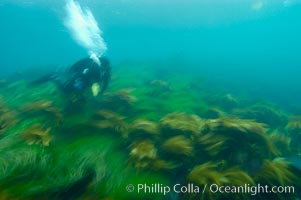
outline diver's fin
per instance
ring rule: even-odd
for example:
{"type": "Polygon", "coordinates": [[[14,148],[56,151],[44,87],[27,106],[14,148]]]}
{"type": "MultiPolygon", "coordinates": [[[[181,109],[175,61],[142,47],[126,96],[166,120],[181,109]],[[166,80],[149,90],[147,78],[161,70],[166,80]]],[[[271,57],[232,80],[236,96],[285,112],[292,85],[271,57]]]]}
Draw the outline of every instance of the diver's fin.
{"type": "Polygon", "coordinates": [[[30,86],[37,86],[44,83],[51,81],[54,79],[54,75],[53,73],[49,73],[37,79],[30,82],[29,83],[30,86]]]}

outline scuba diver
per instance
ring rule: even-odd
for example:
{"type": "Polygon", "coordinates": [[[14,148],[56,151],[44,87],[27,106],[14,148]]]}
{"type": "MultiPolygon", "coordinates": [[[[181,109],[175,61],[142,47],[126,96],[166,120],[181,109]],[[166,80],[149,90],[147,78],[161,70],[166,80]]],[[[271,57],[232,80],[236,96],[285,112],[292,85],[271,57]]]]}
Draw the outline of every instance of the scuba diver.
{"type": "Polygon", "coordinates": [[[111,69],[109,60],[105,57],[101,57],[99,58],[91,56],[91,57],[80,60],[74,64],[66,71],[60,71],[52,72],[38,79],[31,82],[30,85],[35,86],[49,81],[53,81],[67,97],[68,102],[67,106],[69,104],[77,107],[85,102],[85,98],[84,95],[89,87],[93,96],[97,96],[98,94],[102,94],[108,86],[110,80],[111,74],[111,69]]]}
{"type": "Polygon", "coordinates": [[[100,63],[91,58],[85,58],[79,61],[74,64],[65,72],[52,72],[38,79],[31,82],[30,85],[38,85],[45,82],[52,81],[56,83],[63,92],[70,93],[83,93],[87,88],[91,88],[93,96],[97,96],[99,93],[103,93],[106,89],[109,83],[111,74],[111,69],[109,60],[105,57],[99,58],[100,63]],[[103,84],[100,89],[100,83],[103,84]]]}
{"type": "MultiPolygon", "coordinates": [[[[68,93],[74,92],[78,93],[82,93],[86,89],[90,87],[93,95],[97,97],[98,93],[103,93],[106,89],[110,80],[111,73],[111,69],[109,60],[105,57],[99,58],[100,63],[91,58],[86,58],[79,61],[72,65],[68,71],[66,77],[67,79],[62,84],[59,82],[60,87],[62,87],[62,90],[68,93]],[[100,83],[102,84],[101,89],[100,88],[100,83]]],[[[58,78],[59,81],[59,77],[58,78]]]]}

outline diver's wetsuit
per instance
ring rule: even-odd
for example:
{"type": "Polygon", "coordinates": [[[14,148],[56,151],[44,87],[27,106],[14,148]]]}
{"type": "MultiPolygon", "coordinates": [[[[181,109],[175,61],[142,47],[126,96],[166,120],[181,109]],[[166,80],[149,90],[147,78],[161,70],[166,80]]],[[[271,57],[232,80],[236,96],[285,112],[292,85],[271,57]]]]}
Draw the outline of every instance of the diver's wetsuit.
{"type": "Polygon", "coordinates": [[[101,64],[100,66],[93,60],[89,58],[86,58],[79,61],[72,65],[68,72],[68,77],[63,86],[63,90],[67,92],[72,92],[77,90],[80,91],[90,87],[95,83],[101,83],[102,85],[100,93],[103,93],[107,87],[110,79],[111,73],[111,69],[110,64],[108,59],[104,57],[99,58],[101,64]]]}
{"type": "Polygon", "coordinates": [[[99,58],[101,65],[99,66],[93,59],[89,58],[85,58],[73,64],[67,72],[60,73],[58,72],[53,72],[42,77],[35,81],[31,82],[31,85],[38,85],[42,83],[50,81],[54,81],[60,88],[63,92],[68,93],[77,93],[79,94],[84,92],[84,90],[90,87],[95,83],[100,83],[101,85],[100,93],[103,93],[106,89],[110,80],[111,73],[111,69],[109,60],[104,57],[99,58]]]}

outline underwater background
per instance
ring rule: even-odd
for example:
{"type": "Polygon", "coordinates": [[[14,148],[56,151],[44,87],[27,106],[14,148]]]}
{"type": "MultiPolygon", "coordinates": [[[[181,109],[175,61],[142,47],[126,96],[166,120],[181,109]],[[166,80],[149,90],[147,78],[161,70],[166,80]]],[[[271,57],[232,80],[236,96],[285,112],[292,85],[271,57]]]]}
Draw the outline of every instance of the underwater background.
{"type": "Polygon", "coordinates": [[[129,183],[135,186],[140,183],[169,185],[190,183],[202,187],[206,184],[230,185],[259,184],[273,186],[295,186],[295,193],[257,194],[256,199],[301,199],[301,193],[301,39],[301,0],[229,0],[225,1],[211,0],[101,0],[79,0],[80,5],[90,9],[99,25],[108,50],[103,54],[110,59],[112,67],[111,83],[104,94],[94,97],[87,91],[85,103],[64,94],[52,82],[30,87],[29,82],[57,68],[67,68],[77,61],[88,56],[87,50],[75,42],[64,24],[66,1],[0,0],[0,178],[0,199],[253,199],[251,194],[214,194],[207,190],[204,194],[172,193],[168,194],[127,192],[126,187],[129,183]]]}

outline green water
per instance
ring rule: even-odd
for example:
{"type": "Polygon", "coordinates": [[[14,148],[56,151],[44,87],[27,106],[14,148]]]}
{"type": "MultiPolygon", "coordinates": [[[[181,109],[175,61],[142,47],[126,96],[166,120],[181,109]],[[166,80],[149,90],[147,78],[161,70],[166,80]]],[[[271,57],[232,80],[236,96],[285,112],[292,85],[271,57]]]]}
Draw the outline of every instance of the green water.
{"type": "Polygon", "coordinates": [[[118,199],[254,199],[300,199],[301,108],[300,103],[300,31],[300,1],[250,1],[221,3],[217,1],[144,1],[115,1],[79,1],[84,6],[89,6],[101,28],[108,48],[105,55],[112,61],[112,77],[108,88],[104,94],[93,97],[89,88],[84,94],[84,100],[65,93],[53,82],[49,81],[33,87],[30,82],[56,68],[66,68],[87,55],[86,51],[74,42],[62,22],[63,14],[63,2],[0,1],[0,55],[0,199],[118,199]],[[210,185],[223,186],[268,186],[294,187],[294,192],[260,193],[249,192],[239,193],[215,193],[210,190],[210,185]],[[183,191],[179,192],[173,188],[177,184],[184,186],[183,191]],[[190,186],[191,192],[184,191],[190,186]]]}

